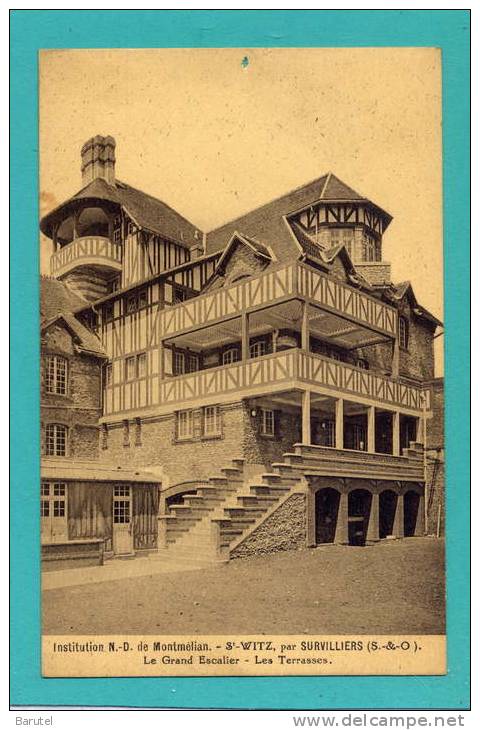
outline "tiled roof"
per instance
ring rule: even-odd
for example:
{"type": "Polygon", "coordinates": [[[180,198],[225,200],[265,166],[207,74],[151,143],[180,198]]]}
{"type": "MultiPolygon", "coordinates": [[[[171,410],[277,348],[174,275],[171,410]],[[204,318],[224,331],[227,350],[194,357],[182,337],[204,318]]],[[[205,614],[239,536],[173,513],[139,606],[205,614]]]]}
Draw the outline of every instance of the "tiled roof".
{"type": "MultiPolygon", "coordinates": [[[[292,247],[292,234],[284,217],[288,216],[321,200],[330,201],[371,202],[348,186],[332,173],[328,173],[250,212],[207,233],[207,248],[209,252],[224,248],[235,231],[241,231],[244,235],[257,237],[276,252],[279,247],[292,247]]],[[[392,218],[383,210],[382,213],[389,222],[392,218]]]]}
{"type": "Polygon", "coordinates": [[[405,281],[397,284],[392,284],[391,289],[394,298],[398,301],[402,300],[408,293],[411,299],[414,314],[418,316],[426,319],[438,326],[443,326],[442,321],[437,318],[424,307],[418,303],[412,285],[410,281],[405,281]]]}
{"type": "Polygon", "coordinates": [[[71,290],[67,285],[60,281],[42,276],[40,284],[41,299],[40,304],[40,315],[42,331],[49,327],[54,323],[62,320],[73,336],[80,351],[100,357],[105,358],[107,355],[98,337],[80,322],[71,311],[86,306],[88,302],[71,290]]]}
{"type": "Polygon", "coordinates": [[[65,312],[71,312],[87,305],[88,301],[76,293],[61,281],[47,276],[41,276],[40,285],[40,318],[42,323],[47,320],[50,320],[59,314],[65,312]]]}
{"type": "Polygon", "coordinates": [[[194,225],[162,201],[118,180],[115,185],[111,185],[101,178],[97,178],[73,196],[42,218],[40,225],[42,232],[51,238],[53,223],[63,214],[69,210],[75,208],[75,201],[83,200],[104,201],[123,207],[126,212],[140,227],[174,240],[189,247],[202,241],[202,233],[194,225]]]}

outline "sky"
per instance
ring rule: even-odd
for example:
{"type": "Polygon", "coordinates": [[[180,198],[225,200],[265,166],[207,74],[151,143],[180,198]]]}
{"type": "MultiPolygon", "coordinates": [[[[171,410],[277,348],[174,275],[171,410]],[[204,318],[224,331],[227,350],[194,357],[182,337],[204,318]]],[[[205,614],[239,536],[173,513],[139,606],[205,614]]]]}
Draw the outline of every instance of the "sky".
{"type": "MultiPolygon", "coordinates": [[[[329,171],[394,216],[383,240],[383,259],[392,263],[392,281],[411,280],[418,301],[442,320],[443,311],[441,153],[441,57],[438,49],[422,48],[358,49],[185,49],[41,51],[40,60],[40,211],[42,215],[81,188],[80,147],[94,134],[111,135],[116,139],[116,177],[163,200],[206,232],[329,171]]],[[[41,239],[41,270],[48,274],[49,242],[41,239]]],[[[438,373],[442,372],[440,337],[436,351],[438,373]]]]}

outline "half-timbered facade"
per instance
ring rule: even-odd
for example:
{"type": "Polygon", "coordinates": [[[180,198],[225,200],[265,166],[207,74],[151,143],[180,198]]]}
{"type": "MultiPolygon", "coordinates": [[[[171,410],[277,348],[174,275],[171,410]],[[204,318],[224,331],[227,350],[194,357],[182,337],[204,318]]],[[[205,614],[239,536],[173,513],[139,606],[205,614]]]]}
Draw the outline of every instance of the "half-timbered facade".
{"type": "Polygon", "coordinates": [[[433,339],[439,321],[419,304],[409,283],[393,284],[382,251],[382,238],[392,219],[390,215],[330,173],[206,235],[164,203],[115,179],[115,143],[111,137],[95,137],[82,148],[83,189],[41,220],[42,232],[52,240],[51,274],[82,299],[75,316],[102,348],[99,429],[99,462],[159,471],[162,475],[158,541],[161,556],[210,561],[254,552],[334,541],[358,544],[392,535],[423,534],[425,528],[423,440],[431,410],[429,384],[434,376],[433,339]],[[276,536],[279,524],[296,525],[276,536]]]}

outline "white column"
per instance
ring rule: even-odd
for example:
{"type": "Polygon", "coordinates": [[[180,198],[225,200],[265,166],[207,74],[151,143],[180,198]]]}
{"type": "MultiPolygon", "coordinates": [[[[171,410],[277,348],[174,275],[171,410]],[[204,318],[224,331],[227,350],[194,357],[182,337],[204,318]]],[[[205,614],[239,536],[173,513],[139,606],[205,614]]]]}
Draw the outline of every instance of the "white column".
{"type": "Polygon", "coordinates": [[[396,456],[400,455],[400,416],[399,412],[394,412],[392,420],[392,454],[396,456]]]}
{"type": "Polygon", "coordinates": [[[242,345],[241,343],[242,351],[242,361],[244,362],[249,359],[249,316],[245,311],[242,315],[242,345]]]}
{"type": "Polygon", "coordinates": [[[302,311],[302,319],[301,342],[301,347],[305,352],[309,352],[310,346],[309,319],[308,317],[309,313],[308,304],[307,302],[303,302],[302,311]]]}
{"type": "Polygon", "coordinates": [[[334,542],[337,544],[348,544],[348,493],[344,492],[340,492],[340,497],[334,542]]]}
{"type": "Polygon", "coordinates": [[[367,450],[370,454],[375,452],[375,406],[368,406],[368,417],[367,440],[367,450]]]}
{"type": "Polygon", "coordinates": [[[340,449],[344,449],[344,402],[342,398],[336,399],[335,408],[335,448],[340,449]]]}
{"type": "Polygon", "coordinates": [[[369,520],[367,534],[367,541],[379,541],[379,493],[373,493],[372,497],[369,520]]]}
{"type": "Polygon", "coordinates": [[[302,392],[302,443],[309,445],[311,444],[311,393],[308,389],[302,392]]]}

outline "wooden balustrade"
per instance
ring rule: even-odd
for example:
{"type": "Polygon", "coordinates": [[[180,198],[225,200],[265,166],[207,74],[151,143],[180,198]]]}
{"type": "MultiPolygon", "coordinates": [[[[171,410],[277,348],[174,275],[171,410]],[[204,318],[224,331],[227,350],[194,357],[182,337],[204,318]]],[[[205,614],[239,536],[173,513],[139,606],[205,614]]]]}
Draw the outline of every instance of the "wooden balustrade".
{"type": "Polygon", "coordinates": [[[419,415],[422,409],[422,389],[331,359],[297,349],[292,349],[259,358],[195,372],[180,376],[161,379],[158,373],[153,373],[143,379],[110,385],[105,392],[105,415],[137,409],[153,409],[157,412],[167,412],[209,403],[224,402],[237,397],[247,397],[308,387],[314,391],[335,397],[348,397],[363,404],[394,409],[419,415]]]}
{"type": "Polygon", "coordinates": [[[395,309],[381,301],[308,266],[295,262],[270,271],[251,279],[247,279],[231,286],[216,290],[159,312],[156,324],[157,330],[156,335],[157,341],[220,322],[240,315],[246,311],[252,311],[298,297],[330,311],[344,318],[391,337],[395,337],[397,330],[397,313],[395,309]]]}
{"type": "Polygon", "coordinates": [[[97,264],[121,270],[122,256],[122,249],[121,245],[113,242],[107,237],[97,236],[87,236],[74,239],[71,243],[61,248],[51,256],[50,264],[51,274],[56,276],[63,274],[79,265],[83,263],[97,264]]]}

